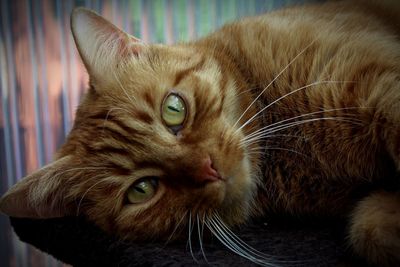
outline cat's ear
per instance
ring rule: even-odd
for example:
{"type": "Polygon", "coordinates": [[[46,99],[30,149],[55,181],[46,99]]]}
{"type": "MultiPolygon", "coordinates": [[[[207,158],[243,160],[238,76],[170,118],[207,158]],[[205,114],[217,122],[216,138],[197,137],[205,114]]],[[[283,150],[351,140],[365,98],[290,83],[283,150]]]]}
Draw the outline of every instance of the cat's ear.
{"type": "Polygon", "coordinates": [[[31,218],[45,218],[60,217],[70,215],[73,213],[72,208],[68,207],[66,193],[69,187],[63,178],[65,171],[66,170],[70,169],[71,156],[67,156],[57,160],[24,178],[9,189],[0,200],[0,211],[12,217],[31,218]]]}
{"type": "Polygon", "coordinates": [[[118,65],[129,58],[137,56],[141,53],[145,46],[140,40],[127,34],[105,19],[94,12],[84,8],[80,7],[73,10],[71,17],[71,28],[74,38],[76,44],[81,57],[91,77],[99,80],[106,78],[108,74],[113,73],[118,65]]]}

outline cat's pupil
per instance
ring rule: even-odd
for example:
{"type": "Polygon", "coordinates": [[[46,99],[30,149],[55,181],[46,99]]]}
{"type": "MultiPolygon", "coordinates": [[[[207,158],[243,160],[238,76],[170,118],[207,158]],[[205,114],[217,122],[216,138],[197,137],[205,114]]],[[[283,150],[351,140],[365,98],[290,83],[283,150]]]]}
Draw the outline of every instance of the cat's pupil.
{"type": "Polygon", "coordinates": [[[176,112],[180,112],[178,109],[172,106],[168,106],[168,110],[169,109],[176,112]]]}
{"type": "Polygon", "coordinates": [[[146,193],[143,189],[139,187],[135,187],[136,190],[141,193],[145,194],[146,193]]]}

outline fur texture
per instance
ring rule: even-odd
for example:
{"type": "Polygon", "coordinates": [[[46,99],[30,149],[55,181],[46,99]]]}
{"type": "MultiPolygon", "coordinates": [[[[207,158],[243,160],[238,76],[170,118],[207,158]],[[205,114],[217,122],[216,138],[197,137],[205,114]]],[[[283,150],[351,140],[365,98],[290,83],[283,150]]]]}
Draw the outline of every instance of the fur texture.
{"type": "Polygon", "coordinates": [[[41,218],[83,214],[105,230],[134,240],[167,239],[199,217],[206,225],[209,217],[231,226],[243,223],[249,218],[272,212],[318,216],[350,216],[349,241],[355,252],[373,263],[388,265],[400,262],[400,201],[397,192],[389,192],[388,187],[399,184],[397,175],[400,167],[400,10],[396,2],[356,2],[344,1],[321,5],[290,8],[230,24],[201,40],[172,46],[143,44],[90,11],[78,9],[73,12],[71,23],[76,44],[90,76],[90,88],[78,109],[75,124],[54,162],[16,184],[0,201],[1,210],[11,216],[41,218]],[[182,128],[175,134],[162,120],[161,107],[165,98],[172,92],[180,95],[186,104],[187,114],[182,128]],[[135,181],[148,176],[159,178],[159,186],[150,200],[140,204],[127,204],[126,192],[135,181]],[[198,182],[208,160],[223,179],[211,182],[198,182]]]}

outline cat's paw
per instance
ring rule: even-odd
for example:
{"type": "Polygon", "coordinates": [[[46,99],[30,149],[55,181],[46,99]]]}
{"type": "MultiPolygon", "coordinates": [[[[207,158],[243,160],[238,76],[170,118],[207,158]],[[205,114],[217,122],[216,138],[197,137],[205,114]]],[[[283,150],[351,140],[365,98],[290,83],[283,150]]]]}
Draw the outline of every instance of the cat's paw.
{"type": "Polygon", "coordinates": [[[360,202],[355,209],[352,215],[350,227],[349,239],[355,253],[367,259],[369,263],[379,266],[400,266],[400,193],[377,192],[369,196],[360,202]]]}

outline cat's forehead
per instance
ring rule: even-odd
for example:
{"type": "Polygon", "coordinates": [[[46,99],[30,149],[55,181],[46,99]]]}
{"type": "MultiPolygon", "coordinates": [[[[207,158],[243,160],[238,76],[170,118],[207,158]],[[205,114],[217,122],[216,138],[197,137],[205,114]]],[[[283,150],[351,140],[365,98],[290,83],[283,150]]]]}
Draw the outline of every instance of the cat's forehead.
{"type": "Polygon", "coordinates": [[[151,109],[159,109],[162,101],[168,93],[176,91],[183,94],[187,101],[191,102],[194,96],[195,90],[206,91],[210,96],[218,94],[218,89],[222,76],[218,65],[215,60],[202,54],[201,51],[190,48],[162,46],[163,45],[153,45],[148,48],[147,52],[142,55],[138,58],[134,58],[122,64],[112,72],[103,74],[110,76],[108,84],[94,84],[95,89],[103,96],[105,101],[110,100],[108,104],[115,105],[127,105],[140,106],[148,104],[151,109]]]}
{"type": "Polygon", "coordinates": [[[207,82],[212,83],[219,79],[219,70],[217,62],[203,53],[198,49],[187,47],[156,45],[151,45],[138,57],[133,57],[119,67],[115,72],[111,78],[114,87],[120,87],[122,82],[128,86],[135,86],[137,90],[145,90],[149,87],[163,86],[170,87],[176,87],[187,77],[191,75],[197,76],[201,82],[207,82]]]}

